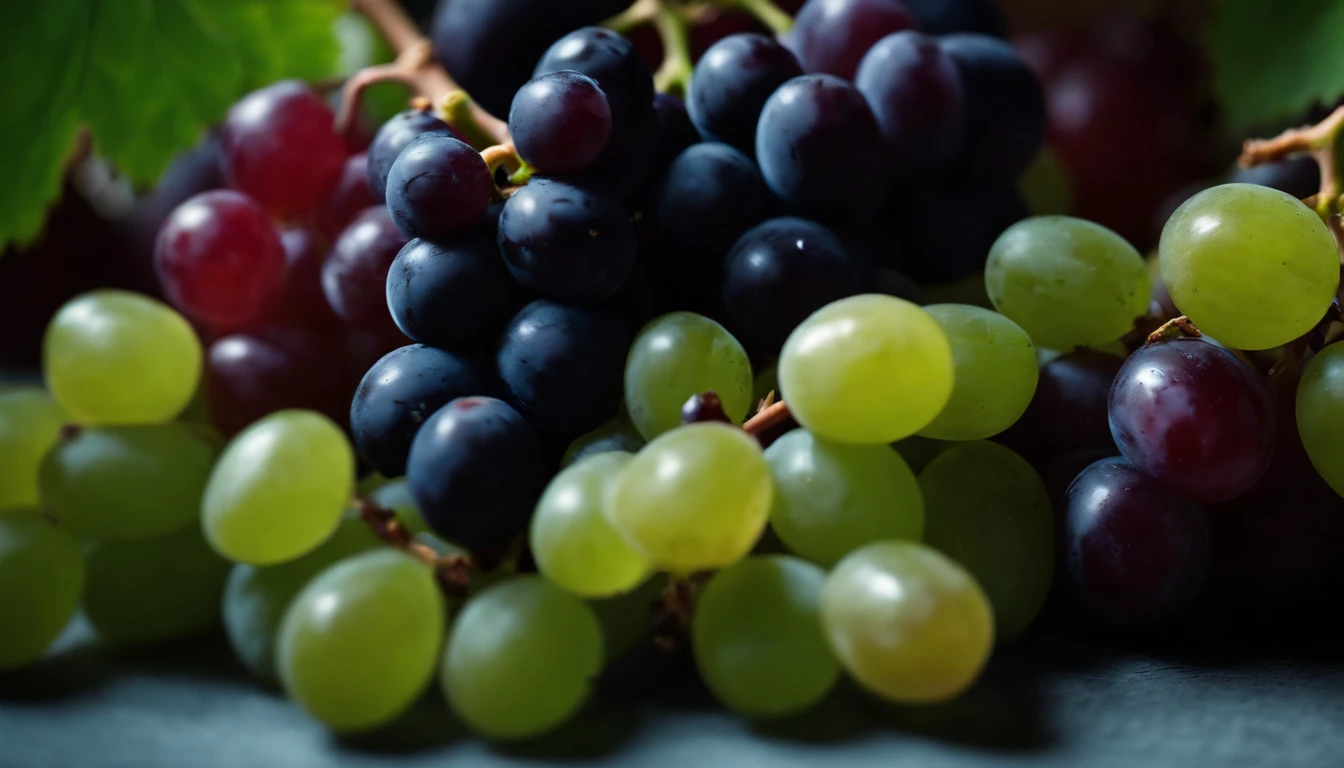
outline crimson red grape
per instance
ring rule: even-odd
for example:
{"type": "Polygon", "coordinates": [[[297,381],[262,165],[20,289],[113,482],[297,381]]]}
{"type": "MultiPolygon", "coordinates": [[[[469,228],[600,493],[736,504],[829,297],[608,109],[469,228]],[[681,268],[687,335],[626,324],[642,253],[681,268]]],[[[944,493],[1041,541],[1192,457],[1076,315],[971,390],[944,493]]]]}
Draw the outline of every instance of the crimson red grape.
{"type": "Polygon", "coordinates": [[[750,155],[754,153],[757,122],[766,101],[781,84],[804,73],[794,55],[776,40],[760,34],[743,33],[725,37],[709,48],[696,65],[689,90],[687,110],[700,135],[707,141],[724,142],[750,155]]]}
{"type": "Polygon", "coordinates": [[[914,17],[900,0],[810,0],[799,10],[788,41],[804,70],[809,73],[825,73],[852,80],[864,54],[879,40],[889,34],[903,30],[918,28],[914,17]]]}
{"type": "Polygon", "coordinates": [[[270,327],[222,337],[210,345],[206,358],[205,385],[211,422],[226,435],[232,435],[264,416],[282,409],[303,408],[322,412],[339,423],[346,422],[348,394],[340,349],[328,335],[296,328],[270,327]]]}
{"type": "Polygon", "coordinates": [[[361,211],[380,202],[372,197],[368,184],[368,156],[362,152],[349,157],[346,161],[339,179],[323,201],[317,217],[318,230],[328,242],[334,242],[345,228],[361,211]]]}
{"type": "Polygon", "coordinates": [[[855,81],[856,86],[867,99],[885,138],[891,159],[903,167],[932,165],[946,161],[960,150],[967,128],[966,104],[960,74],[951,59],[932,38],[914,31],[903,31],[883,38],[870,49],[861,62],[855,81]]]}
{"type": "Polygon", "coordinates": [[[427,110],[411,109],[397,114],[380,127],[367,151],[367,183],[369,191],[376,202],[385,202],[387,178],[393,164],[406,145],[423,135],[462,139],[450,126],[427,110]]]}
{"type": "Polygon", "coordinates": [[[394,162],[387,178],[386,195],[387,207],[395,223],[407,237],[436,237],[449,235],[466,228],[487,209],[495,185],[485,161],[475,149],[459,139],[434,135],[422,135],[407,145],[394,162]]]}
{"type": "Polygon", "coordinates": [[[380,334],[396,334],[397,330],[387,306],[386,285],[389,267],[407,240],[394,224],[386,208],[380,206],[366,209],[343,232],[322,267],[322,283],[325,295],[333,311],[349,324],[380,334]]]}
{"type": "Polygon", "coordinates": [[[508,120],[510,134],[520,157],[539,172],[551,174],[578,171],[590,165],[606,146],[612,132],[612,113],[604,93],[593,79],[573,71],[546,73],[524,85],[514,97],[508,120]]]}

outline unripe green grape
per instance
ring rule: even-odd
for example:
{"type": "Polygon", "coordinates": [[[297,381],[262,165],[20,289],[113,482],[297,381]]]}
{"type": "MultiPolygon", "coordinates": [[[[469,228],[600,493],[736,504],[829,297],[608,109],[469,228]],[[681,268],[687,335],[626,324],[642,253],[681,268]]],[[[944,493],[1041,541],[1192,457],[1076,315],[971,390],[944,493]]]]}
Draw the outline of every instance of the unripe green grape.
{"type": "Polygon", "coordinates": [[[36,505],[39,499],[38,472],[44,456],[57,441],[61,427],[68,419],[59,404],[44,391],[35,387],[19,387],[0,391],[0,509],[36,505]]]}
{"type": "Polygon", "coordinates": [[[971,440],[989,437],[1009,428],[1024,413],[1032,398],[1038,381],[1038,367],[1034,347],[1029,336],[1015,323],[997,312],[962,304],[938,304],[924,307],[944,331],[951,346],[954,362],[954,385],[950,399],[936,418],[919,433],[923,436],[944,440],[971,440]]]}
{"type": "Polygon", "coordinates": [[[570,444],[561,460],[561,467],[568,467],[580,459],[590,455],[612,451],[634,453],[644,446],[645,441],[629,421],[612,420],[587,433],[581,435],[570,444]]]}
{"type": "Polygon", "coordinates": [[[718,395],[729,418],[738,423],[742,422],[752,402],[753,379],[750,363],[741,344],[722,326],[706,317],[688,312],[674,312],[654,319],[641,330],[631,346],[625,369],[625,401],[632,423],[646,440],[650,440],[680,424],[681,408],[692,395],[710,391],[718,395]]]}
{"type": "Polygon", "coordinates": [[[1304,447],[1315,469],[1337,494],[1344,496],[1344,344],[1336,343],[1327,346],[1311,360],[1303,371],[1298,387],[1296,405],[1296,421],[1304,447]]]}
{"type": "Polygon", "coordinates": [[[31,508],[10,508],[0,514],[0,618],[0,670],[22,667],[39,659],[72,618],[78,606],[84,583],[85,565],[78,541],[69,533],[53,524],[31,508]]]}

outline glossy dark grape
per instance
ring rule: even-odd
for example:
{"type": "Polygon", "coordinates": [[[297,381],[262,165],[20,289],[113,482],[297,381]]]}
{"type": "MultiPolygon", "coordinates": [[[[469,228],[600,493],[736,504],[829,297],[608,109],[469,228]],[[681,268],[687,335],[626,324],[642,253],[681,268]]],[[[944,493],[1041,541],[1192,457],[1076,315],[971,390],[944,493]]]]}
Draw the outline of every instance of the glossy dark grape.
{"type": "Polygon", "coordinates": [[[400,152],[413,140],[423,135],[430,135],[451,138],[461,138],[449,125],[426,110],[411,109],[399,113],[391,118],[378,129],[367,151],[366,179],[369,191],[376,202],[384,202],[388,175],[400,152]]]}
{"type": "Polygon", "coordinates": [[[498,244],[508,268],[519,282],[545,296],[572,302],[595,302],[612,297],[630,273],[636,256],[636,241],[634,228],[623,206],[614,199],[552,179],[535,179],[511,196],[505,204],[499,221],[498,244]]]}
{"type": "Polygon", "coordinates": [[[548,476],[543,460],[543,446],[532,426],[506,402],[486,397],[467,397],[455,399],[432,415],[415,436],[407,462],[406,477],[412,495],[427,524],[437,534],[472,551],[498,550],[524,532],[548,476]]]}
{"type": "Polygon", "coordinates": [[[346,421],[348,391],[340,350],[336,341],[324,333],[296,328],[270,327],[223,337],[213,342],[208,349],[205,364],[205,388],[211,422],[225,435],[233,435],[262,417],[279,410],[301,408],[320,411],[339,423],[346,421]]]}
{"type": "Polygon", "coordinates": [[[387,207],[398,227],[409,237],[443,237],[465,229],[488,208],[494,185],[488,167],[478,152],[461,140],[439,136],[420,136],[406,146],[393,164],[388,176],[386,193],[387,207]]]}
{"type": "Polygon", "coordinates": [[[631,337],[620,317],[606,308],[568,306],[541,299],[528,304],[514,317],[502,332],[496,356],[496,368],[513,404],[541,432],[572,435],[591,430],[612,417],[621,405],[623,373],[631,337]]]}
{"type": "Polygon", "coordinates": [[[1319,164],[1310,155],[1300,155],[1277,162],[1264,164],[1245,169],[1236,166],[1228,178],[1228,182],[1256,184],[1278,189],[1298,198],[1305,198],[1318,193],[1320,186],[1319,164]]]}
{"type": "Polygon", "coordinates": [[[991,245],[1008,226],[1026,217],[1030,213],[1014,186],[980,185],[974,202],[966,202],[960,192],[972,183],[957,174],[903,190],[905,197],[891,203],[898,230],[902,236],[902,269],[920,282],[941,283],[956,281],[984,268],[991,245]]]}
{"type": "Polygon", "coordinates": [[[1181,498],[1169,488],[1143,474],[1120,457],[1112,457],[1094,463],[1077,476],[1068,490],[1061,542],[1064,561],[1062,573],[1078,606],[1095,617],[1112,624],[1143,624],[1175,616],[1193,603],[1208,575],[1210,560],[1210,530],[1204,506],[1181,498]]]}
{"type": "Polygon", "coordinates": [[[1060,355],[1041,367],[1036,390],[1026,411],[1000,440],[1036,463],[1061,455],[1081,451],[1102,449],[1116,452],[1109,424],[1107,406],[1110,389],[1125,360],[1121,356],[1085,349],[1080,349],[1060,355]]]}
{"type": "Polygon", "coordinates": [[[753,160],[739,150],[722,143],[698,143],[680,154],[668,168],[653,194],[648,214],[660,237],[666,238],[674,256],[686,265],[704,265],[717,271],[728,250],[743,233],[766,218],[774,201],[753,160]]]}
{"type": "Polygon", "coordinates": [[[806,72],[831,74],[847,79],[852,79],[862,58],[872,45],[888,34],[918,27],[914,17],[900,0],[810,0],[799,10],[788,41],[806,72]]]}
{"type": "Polygon", "coordinates": [[[750,155],[754,153],[757,122],[767,100],[779,86],[804,72],[791,52],[777,41],[762,34],[744,33],[727,36],[712,45],[696,64],[689,91],[687,110],[700,135],[707,141],[724,142],[750,155]]]}
{"type": "Polygon", "coordinates": [[[549,174],[579,171],[591,164],[606,146],[612,130],[612,114],[605,96],[595,80],[576,72],[562,71],[544,74],[523,86],[513,100],[508,119],[510,135],[521,158],[540,172],[549,174]]]}
{"type": "Polygon", "coordinates": [[[386,302],[386,285],[389,268],[397,254],[406,243],[406,238],[393,222],[386,208],[379,206],[364,210],[343,232],[322,266],[322,285],[329,304],[336,314],[351,325],[378,333],[396,333],[386,302]]]}
{"type": "Polygon", "coordinates": [[[768,187],[783,200],[797,207],[801,214],[834,223],[861,222],[871,218],[881,204],[886,174],[885,145],[876,121],[862,93],[840,78],[825,74],[800,76],[785,83],[771,96],[761,114],[756,137],[756,156],[768,187]]]}
{"type": "Polygon", "coordinates": [[[967,133],[959,165],[974,177],[1006,184],[1014,183],[1035,157],[1044,142],[1046,126],[1045,100],[1040,83],[1011,45],[1000,39],[976,34],[953,34],[940,39],[939,44],[955,63],[963,82],[967,105],[967,133]]]}
{"type": "Polygon", "coordinates": [[[943,35],[960,32],[972,32],[1004,38],[1006,30],[1005,20],[995,0],[902,0],[917,21],[920,28],[929,35],[943,35]]]}
{"type": "Polygon", "coordinates": [[[1275,439],[1275,415],[1273,402],[1260,376],[1225,349],[1197,338],[1182,337],[1147,345],[1130,355],[1117,375],[1109,395],[1108,410],[1111,432],[1121,453],[1138,469],[1166,484],[1185,497],[1202,502],[1226,501],[1248,490],[1265,475],[1273,456],[1275,439]]]}
{"type": "Polygon", "coordinates": [[[683,406],[681,412],[681,424],[687,424],[711,421],[727,423],[732,423],[730,418],[726,414],[720,399],[713,391],[692,395],[683,406]]]}
{"type": "Polygon", "coordinates": [[[339,179],[324,199],[318,212],[317,229],[328,242],[334,242],[347,225],[364,209],[382,202],[373,198],[368,185],[368,159],[364,152],[349,157],[346,161],[339,179]]]}
{"type": "Polygon", "coordinates": [[[929,166],[946,161],[960,150],[967,130],[966,104],[960,75],[949,57],[932,38],[914,31],[902,31],[884,38],[871,48],[860,64],[854,84],[869,102],[884,137],[891,160],[897,168],[929,166]]]}
{"type": "Polygon", "coordinates": [[[357,450],[375,470],[387,477],[398,477],[405,473],[407,458],[413,438],[423,422],[446,403],[458,397],[496,394],[500,387],[486,369],[464,356],[431,347],[416,344],[396,349],[382,358],[370,368],[355,391],[349,410],[351,428],[357,450]]]}
{"type": "Polygon", "coordinates": [[[653,103],[657,140],[657,154],[656,171],[661,173],[681,152],[700,141],[700,137],[689,117],[685,103],[678,97],[668,94],[655,94],[653,103]]]}

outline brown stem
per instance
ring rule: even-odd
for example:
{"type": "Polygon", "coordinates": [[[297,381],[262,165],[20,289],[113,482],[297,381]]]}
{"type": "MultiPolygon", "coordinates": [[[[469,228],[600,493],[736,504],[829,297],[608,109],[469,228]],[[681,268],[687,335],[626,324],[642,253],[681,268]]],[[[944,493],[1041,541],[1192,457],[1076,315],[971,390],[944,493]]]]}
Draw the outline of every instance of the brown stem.
{"type": "Polygon", "coordinates": [[[1182,336],[1196,338],[1202,336],[1201,332],[1186,316],[1182,315],[1166,322],[1147,337],[1147,343],[1156,343],[1171,338],[1182,336]]]}
{"type": "Polygon", "coordinates": [[[521,168],[521,162],[514,145],[511,141],[488,147],[480,152],[492,174],[499,168],[503,167],[511,174],[521,168]]]}
{"type": "Polygon", "coordinates": [[[689,578],[669,574],[658,603],[654,634],[654,641],[657,646],[666,651],[673,652],[682,647],[694,613],[694,599],[696,584],[689,578]]]}
{"type": "Polygon", "coordinates": [[[353,503],[355,508],[371,530],[377,537],[428,565],[435,568],[437,581],[450,597],[465,597],[469,586],[472,561],[468,555],[441,555],[432,548],[415,540],[414,536],[395,516],[393,512],[366,498],[358,498],[353,503]]]}
{"type": "Polygon", "coordinates": [[[1293,154],[1308,153],[1316,160],[1320,171],[1320,187],[1318,193],[1306,201],[1323,217],[1337,211],[1341,189],[1335,145],[1344,127],[1344,105],[1315,125],[1289,129],[1270,139],[1246,140],[1238,163],[1245,169],[1259,164],[1279,161],[1293,154]]]}

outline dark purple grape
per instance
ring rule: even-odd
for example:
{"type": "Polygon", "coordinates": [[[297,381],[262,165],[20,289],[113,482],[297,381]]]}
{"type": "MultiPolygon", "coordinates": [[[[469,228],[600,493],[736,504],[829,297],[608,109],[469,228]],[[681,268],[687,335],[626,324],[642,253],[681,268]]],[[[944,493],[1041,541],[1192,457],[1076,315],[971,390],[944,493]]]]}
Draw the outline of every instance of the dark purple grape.
{"type": "Polygon", "coordinates": [[[520,157],[541,173],[551,174],[578,171],[588,167],[605,148],[612,132],[612,114],[605,96],[595,80],[577,72],[562,71],[544,74],[524,85],[514,98],[508,120],[510,134],[520,157]]]}
{"type": "Polygon", "coordinates": [[[742,234],[766,218],[774,201],[754,162],[739,150],[722,143],[699,143],[687,149],[672,162],[654,191],[649,211],[652,223],[660,237],[666,238],[674,254],[688,265],[702,265],[717,272],[727,252],[742,234]]]}
{"type": "Polygon", "coordinates": [[[1233,169],[1228,178],[1228,182],[1256,184],[1277,189],[1298,198],[1305,198],[1318,193],[1320,186],[1319,163],[1309,155],[1301,155],[1273,163],[1268,163],[1245,169],[1238,167],[1233,169]]]}
{"type": "Polygon", "coordinates": [[[406,145],[423,135],[462,139],[447,123],[439,119],[427,110],[412,109],[399,113],[391,118],[378,129],[367,151],[366,179],[370,193],[376,202],[384,202],[388,175],[393,164],[406,145]]]}
{"type": "Polygon", "coordinates": [[[397,333],[388,309],[386,299],[386,285],[389,267],[406,242],[406,238],[393,222],[386,208],[379,206],[364,210],[343,232],[322,266],[322,285],[329,304],[336,314],[351,325],[380,334],[397,333]]]}
{"type": "Polygon", "coordinates": [[[378,200],[373,199],[367,182],[368,172],[367,154],[361,153],[351,156],[347,159],[341,175],[336,184],[327,195],[318,211],[317,229],[328,242],[333,242],[350,222],[364,209],[382,202],[381,196],[378,200]]]}
{"type": "Polygon", "coordinates": [[[657,156],[656,169],[660,174],[681,152],[700,141],[700,137],[690,119],[684,102],[676,96],[660,93],[655,95],[653,103],[657,140],[657,156]]]}
{"type": "Polygon", "coordinates": [[[878,40],[892,33],[918,27],[914,17],[900,0],[809,0],[798,12],[789,39],[790,48],[796,53],[805,72],[829,74],[852,80],[861,59],[878,40]]]}
{"type": "Polygon", "coordinates": [[[1030,214],[1015,186],[983,184],[977,187],[976,201],[965,203],[963,190],[970,187],[971,181],[956,181],[963,178],[960,174],[945,174],[937,180],[929,180],[900,191],[904,198],[891,203],[898,230],[903,236],[902,267],[910,276],[924,283],[941,283],[957,281],[983,269],[991,246],[1007,227],[1030,214]]]}
{"type": "Polygon", "coordinates": [[[1006,22],[995,0],[902,0],[916,19],[920,28],[929,35],[943,35],[962,32],[969,32],[998,37],[1004,37],[1006,33],[1006,22]]]}
{"type": "Polygon", "coordinates": [[[967,104],[967,131],[964,148],[958,159],[959,166],[973,177],[1005,184],[1013,184],[1035,157],[1044,142],[1046,129],[1045,99],[1040,83],[1011,45],[1001,39],[975,34],[953,34],[940,39],[939,44],[954,62],[962,78],[967,104]]]}
{"type": "Polygon", "coordinates": [[[767,100],[779,86],[804,72],[792,52],[775,40],[760,34],[742,33],[723,38],[710,47],[696,64],[689,91],[687,110],[700,135],[707,141],[724,142],[750,155],[754,153],[757,122],[767,100]]]}
{"type": "Polygon", "coordinates": [[[692,395],[683,406],[681,412],[681,423],[686,424],[706,422],[713,422],[732,423],[731,419],[726,415],[720,398],[713,392],[706,392],[692,395]]]}
{"type": "Polygon", "coordinates": [[[1116,453],[1108,419],[1108,398],[1111,387],[1125,360],[1117,355],[1085,349],[1079,349],[1058,356],[1040,368],[1036,390],[1026,411],[1011,428],[996,439],[1039,464],[1061,455],[1090,450],[1108,450],[1112,456],[1116,453]]]}
{"type": "Polygon", "coordinates": [[[1121,453],[1138,469],[1172,487],[1178,494],[1202,502],[1226,501],[1252,488],[1265,474],[1273,457],[1275,441],[1275,414],[1272,400],[1259,374],[1241,362],[1228,350],[1198,338],[1181,337],[1145,345],[1128,358],[1116,377],[1109,395],[1108,410],[1111,432],[1121,453]]]}
{"type": "Polygon", "coordinates": [[[406,146],[393,164],[388,176],[386,193],[387,207],[397,225],[409,237],[442,237],[463,230],[479,218],[489,205],[494,186],[489,169],[480,154],[469,145],[458,139],[439,136],[421,136],[406,146]]]}
{"type": "Polygon", "coordinates": [[[1195,600],[1207,577],[1210,563],[1210,529],[1204,506],[1181,498],[1171,489],[1137,470],[1120,457],[1099,460],[1080,473],[1069,488],[1062,526],[1063,561],[1061,571],[1079,608],[1107,623],[1131,625],[1149,623],[1179,614],[1195,600]]]}
{"type": "Polygon", "coordinates": [[[929,166],[947,161],[961,149],[967,128],[966,103],[960,76],[955,65],[934,39],[914,31],[903,31],[885,37],[870,49],[861,62],[855,81],[856,87],[866,97],[886,141],[889,156],[897,169],[929,166]]]}
{"type": "Polygon", "coordinates": [[[340,353],[334,341],[321,333],[296,328],[271,327],[223,337],[212,343],[207,351],[204,382],[211,422],[224,434],[231,436],[268,414],[284,409],[301,408],[320,411],[339,423],[346,421],[348,396],[340,353]]]}

